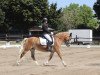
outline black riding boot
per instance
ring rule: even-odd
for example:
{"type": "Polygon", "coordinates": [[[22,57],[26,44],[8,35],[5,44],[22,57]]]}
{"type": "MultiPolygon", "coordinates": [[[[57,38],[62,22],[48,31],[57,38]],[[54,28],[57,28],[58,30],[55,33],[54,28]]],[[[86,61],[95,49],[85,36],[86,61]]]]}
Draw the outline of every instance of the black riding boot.
{"type": "Polygon", "coordinates": [[[48,51],[52,52],[52,47],[49,41],[47,44],[47,47],[48,51]]]}

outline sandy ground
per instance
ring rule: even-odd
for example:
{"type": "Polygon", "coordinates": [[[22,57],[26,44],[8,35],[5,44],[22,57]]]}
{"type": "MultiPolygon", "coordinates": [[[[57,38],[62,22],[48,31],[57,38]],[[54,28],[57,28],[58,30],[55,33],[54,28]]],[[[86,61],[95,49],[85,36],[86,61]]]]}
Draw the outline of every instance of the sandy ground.
{"type": "Polygon", "coordinates": [[[61,62],[61,61],[55,52],[53,59],[49,62],[50,63],[46,66],[43,66],[43,63],[47,60],[50,53],[48,52],[42,52],[36,51],[36,58],[40,65],[38,66],[34,63],[30,56],[30,52],[28,52],[22,60],[19,67],[18,65],[17,67],[16,63],[17,57],[18,59],[19,48],[10,48],[4,49],[0,48],[0,75],[100,75],[100,48],[85,48],[87,47],[82,48],[74,47],[70,47],[62,46],[62,50],[61,50],[63,58],[65,61],[67,65],[67,67],[64,67],[61,62]]]}

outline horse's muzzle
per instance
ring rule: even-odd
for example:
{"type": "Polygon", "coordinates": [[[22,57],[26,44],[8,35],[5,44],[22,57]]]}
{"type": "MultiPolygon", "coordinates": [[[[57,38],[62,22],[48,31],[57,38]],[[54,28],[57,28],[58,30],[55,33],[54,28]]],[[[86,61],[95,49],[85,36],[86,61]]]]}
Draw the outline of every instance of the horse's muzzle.
{"type": "Polygon", "coordinates": [[[70,42],[69,41],[65,41],[65,44],[68,48],[70,46],[70,42]]]}

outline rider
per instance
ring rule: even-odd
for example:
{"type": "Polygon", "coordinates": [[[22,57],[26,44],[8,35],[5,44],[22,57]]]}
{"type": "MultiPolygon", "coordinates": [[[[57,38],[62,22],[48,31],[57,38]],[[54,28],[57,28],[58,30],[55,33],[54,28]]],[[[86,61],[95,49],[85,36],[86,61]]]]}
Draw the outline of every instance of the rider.
{"type": "Polygon", "coordinates": [[[51,49],[52,39],[50,35],[51,35],[51,33],[48,29],[48,19],[47,18],[43,18],[43,23],[42,28],[43,32],[43,36],[47,41],[47,45],[48,51],[49,51],[53,50],[51,49]]]}

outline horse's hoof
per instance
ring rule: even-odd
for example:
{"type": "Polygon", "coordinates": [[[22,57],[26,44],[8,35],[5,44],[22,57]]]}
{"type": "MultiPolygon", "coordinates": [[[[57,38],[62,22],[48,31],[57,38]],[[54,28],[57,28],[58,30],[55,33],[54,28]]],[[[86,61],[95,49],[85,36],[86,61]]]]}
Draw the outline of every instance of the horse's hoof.
{"type": "Polygon", "coordinates": [[[20,64],[18,60],[16,63],[16,66],[19,66],[20,64]]]}
{"type": "Polygon", "coordinates": [[[65,62],[63,60],[62,63],[64,66],[65,68],[67,66],[65,62]]]}
{"type": "Polygon", "coordinates": [[[40,64],[36,61],[35,60],[36,65],[38,65],[40,64]]]}
{"type": "Polygon", "coordinates": [[[19,66],[21,64],[17,63],[16,66],[19,66]]]}
{"type": "Polygon", "coordinates": [[[67,67],[67,65],[64,65],[64,67],[67,67]]]}
{"type": "Polygon", "coordinates": [[[45,66],[48,64],[44,63],[42,64],[45,66]]]}
{"type": "Polygon", "coordinates": [[[48,64],[48,61],[47,61],[42,64],[45,66],[48,64]]]}

